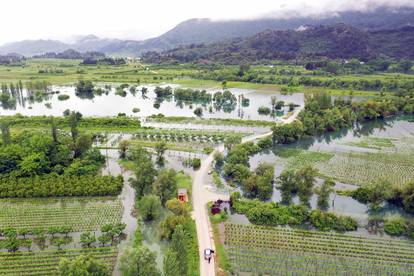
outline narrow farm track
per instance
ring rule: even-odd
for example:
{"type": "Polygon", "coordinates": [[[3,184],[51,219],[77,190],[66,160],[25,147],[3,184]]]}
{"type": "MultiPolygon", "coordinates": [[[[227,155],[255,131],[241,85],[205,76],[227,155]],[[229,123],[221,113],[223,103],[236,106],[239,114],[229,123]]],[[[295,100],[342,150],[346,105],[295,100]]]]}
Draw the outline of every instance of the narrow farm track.
{"type": "MultiPolygon", "coordinates": [[[[216,148],[205,160],[202,160],[202,164],[199,170],[195,174],[193,180],[192,197],[193,195],[193,208],[194,206],[193,217],[196,222],[197,233],[200,257],[200,276],[211,276],[216,275],[215,268],[215,261],[213,257],[209,264],[204,258],[203,251],[207,248],[215,249],[212,230],[206,206],[208,202],[215,201],[219,199],[225,200],[229,200],[229,195],[222,194],[209,190],[206,185],[208,176],[208,172],[211,168],[214,158],[214,152],[224,152],[224,144],[220,144],[216,148]]],[[[253,141],[270,136],[273,132],[267,132],[267,133],[251,135],[243,138],[242,143],[253,141]]],[[[281,121],[286,124],[293,122],[301,110],[299,107],[288,119],[281,121]]]]}

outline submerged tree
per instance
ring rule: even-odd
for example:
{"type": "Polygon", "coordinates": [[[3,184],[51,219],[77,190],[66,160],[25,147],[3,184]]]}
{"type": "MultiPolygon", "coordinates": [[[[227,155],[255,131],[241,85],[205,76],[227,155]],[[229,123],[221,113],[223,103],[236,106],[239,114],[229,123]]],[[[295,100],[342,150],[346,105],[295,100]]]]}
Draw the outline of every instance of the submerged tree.
{"type": "Polygon", "coordinates": [[[167,146],[165,142],[163,141],[156,143],[155,148],[156,153],[157,157],[157,163],[162,164],[164,163],[164,154],[167,149],[167,146]]]}
{"type": "Polygon", "coordinates": [[[334,180],[328,179],[324,181],[319,190],[319,195],[318,199],[317,204],[320,209],[327,209],[329,206],[329,200],[330,194],[333,190],[333,188],[332,188],[335,184],[334,180]]]}
{"type": "Polygon", "coordinates": [[[121,159],[125,159],[126,157],[126,155],[130,145],[130,142],[127,140],[122,140],[121,142],[120,140],[119,147],[119,158],[121,159]]]}
{"type": "Polygon", "coordinates": [[[300,200],[302,204],[308,205],[311,197],[313,193],[313,187],[315,182],[315,178],[318,172],[316,169],[311,166],[307,166],[302,168],[297,172],[298,186],[298,195],[300,200]]]}
{"type": "Polygon", "coordinates": [[[161,203],[159,198],[155,195],[144,195],[138,203],[139,212],[141,216],[144,221],[151,221],[159,217],[161,210],[161,203]]]}
{"type": "Polygon", "coordinates": [[[128,158],[129,159],[133,160],[136,165],[135,175],[135,179],[132,180],[132,184],[136,192],[136,197],[140,198],[144,195],[150,193],[152,190],[152,185],[154,181],[155,176],[157,175],[157,171],[154,167],[151,157],[147,150],[141,148],[137,148],[129,153],[128,158]]]}
{"type": "Polygon", "coordinates": [[[286,170],[288,171],[283,171],[280,175],[277,180],[278,185],[279,183],[279,188],[281,191],[282,203],[286,204],[290,204],[292,201],[292,194],[297,191],[297,180],[296,173],[292,170],[286,170]]]}
{"type": "Polygon", "coordinates": [[[176,172],[172,169],[166,170],[168,169],[164,169],[159,172],[159,173],[154,183],[154,190],[155,192],[159,197],[163,205],[170,199],[174,197],[177,190],[177,185],[175,177],[176,176],[176,172]]]}

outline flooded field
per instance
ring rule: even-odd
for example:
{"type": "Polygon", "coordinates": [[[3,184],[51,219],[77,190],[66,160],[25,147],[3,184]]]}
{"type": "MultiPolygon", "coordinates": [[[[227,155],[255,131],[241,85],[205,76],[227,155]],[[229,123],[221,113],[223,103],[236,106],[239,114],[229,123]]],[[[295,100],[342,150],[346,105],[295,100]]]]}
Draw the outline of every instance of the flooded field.
{"type": "MultiPolygon", "coordinates": [[[[262,106],[271,107],[270,97],[275,95],[278,101],[284,101],[286,105],[290,103],[297,105],[304,105],[304,97],[303,93],[296,93],[289,95],[283,95],[279,93],[270,94],[268,93],[264,94],[253,90],[241,89],[228,89],[236,96],[236,101],[232,104],[224,108],[219,107],[212,103],[186,103],[181,101],[177,101],[174,96],[161,99],[157,99],[154,92],[155,86],[144,86],[149,90],[144,96],[141,92],[142,86],[136,88],[137,92],[131,93],[128,88],[124,89],[124,94],[117,93],[115,87],[111,87],[107,92],[100,95],[94,95],[91,97],[79,97],[75,95],[75,87],[71,86],[54,86],[51,93],[41,95],[37,95],[24,90],[16,95],[14,95],[15,103],[0,106],[0,115],[12,115],[18,113],[25,115],[46,115],[61,116],[64,110],[68,109],[80,111],[84,116],[116,116],[120,113],[124,113],[129,116],[147,117],[148,116],[161,113],[167,116],[177,116],[194,117],[194,110],[198,107],[203,108],[203,118],[219,118],[274,121],[288,112],[288,106],[284,106],[276,116],[264,115],[258,114],[258,108],[262,106]],[[242,103],[242,99],[241,95],[249,101],[248,105],[242,103]],[[70,97],[65,100],[59,100],[58,97],[64,97],[63,94],[70,97]]],[[[212,94],[218,91],[224,91],[215,89],[206,91],[212,94]]],[[[168,85],[174,89],[177,85],[168,85]]]]}
{"type": "MultiPolygon", "coordinates": [[[[250,158],[250,169],[255,169],[261,161],[274,165],[276,177],[285,169],[294,169],[309,164],[318,168],[322,176],[335,179],[336,183],[335,190],[353,190],[359,186],[369,184],[384,178],[395,185],[400,185],[413,178],[414,163],[411,156],[414,151],[414,124],[412,116],[402,116],[380,121],[371,122],[338,132],[314,138],[305,139],[293,144],[275,147],[270,151],[264,151],[250,158]],[[339,158],[344,160],[338,163],[339,158]]],[[[401,208],[387,202],[379,210],[371,210],[368,205],[359,202],[351,197],[332,193],[330,197],[328,210],[343,215],[353,216],[361,226],[365,226],[372,220],[397,216],[412,219],[412,215],[407,213],[401,208]]],[[[231,216],[231,222],[247,224],[249,223],[245,216],[236,214],[231,216]]],[[[271,200],[275,202],[281,202],[281,192],[275,187],[271,200]]],[[[317,209],[317,197],[315,193],[311,198],[309,206],[313,209],[317,209]]],[[[366,228],[360,227],[354,234],[368,235],[366,228]]],[[[296,195],[293,199],[294,204],[299,204],[299,199],[296,195]]],[[[316,185],[320,185],[324,180],[319,178],[316,185]]]]}

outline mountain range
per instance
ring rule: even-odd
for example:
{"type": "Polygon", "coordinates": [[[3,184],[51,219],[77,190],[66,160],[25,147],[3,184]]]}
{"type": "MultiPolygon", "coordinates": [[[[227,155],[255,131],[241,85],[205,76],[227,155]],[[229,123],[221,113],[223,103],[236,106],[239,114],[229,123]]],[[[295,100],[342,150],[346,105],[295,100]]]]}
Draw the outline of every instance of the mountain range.
{"type": "Polygon", "coordinates": [[[343,23],[365,31],[370,31],[400,28],[406,26],[414,26],[414,8],[403,8],[393,9],[384,7],[365,12],[355,11],[344,12],[323,16],[318,18],[312,17],[294,17],[286,19],[267,18],[244,20],[215,21],[208,19],[190,19],[179,24],[172,29],[157,37],[148,39],[142,41],[100,38],[94,35],[82,36],[72,43],[66,43],[55,40],[27,40],[9,43],[0,46],[0,54],[16,53],[28,56],[38,55],[50,52],[61,52],[70,49],[82,52],[91,51],[98,51],[109,55],[122,56],[138,56],[145,51],[160,51],[169,50],[184,45],[206,43],[213,43],[221,41],[230,41],[236,38],[246,38],[268,30],[278,31],[283,30],[291,30],[308,26],[330,25],[339,23],[343,23]]]}
{"type": "Polygon", "coordinates": [[[407,26],[390,30],[363,30],[344,24],[326,25],[308,27],[298,30],[267,30],[247,38],[238,38],[230,41],[208,44],[194,44],[160,52],[151,51],[143,54],[143,62],[155,63],[168,62],[177,63],[195,62],[199,63],[220,62],[235,64],[265,60],[283,59],[287,60],[328,58],[335,59],[349,59],[356,58],[365,61],[376,58],[414,59],[414,26],[407,26]]]}

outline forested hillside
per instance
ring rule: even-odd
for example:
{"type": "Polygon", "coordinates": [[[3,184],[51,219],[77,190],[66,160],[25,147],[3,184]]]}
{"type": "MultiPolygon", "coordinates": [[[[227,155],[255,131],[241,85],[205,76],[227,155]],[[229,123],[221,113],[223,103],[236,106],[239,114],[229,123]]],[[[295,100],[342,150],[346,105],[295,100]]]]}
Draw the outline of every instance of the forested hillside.
{"type": "Polygon", "coordinates": [[[316,58],[347,59],[356,58],[364,61],[379,57],[386,57],[400,59],[414,59],[414,27],[404,27],[399,29],[389,30],[366,31],[342,24],[337,25],[309,27],[303,30],[267,30],[245,39],[235,39],[229,42],[183,46],[178,48],[160,53],[148,52],[143,55],[143,61],[152,63],[165,62],[202,62],[206,63],[220,61],[226,63],[239,63],[243,61],[254,62],[252,61],[282,59],[287,60],[316,58]]]}

